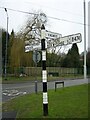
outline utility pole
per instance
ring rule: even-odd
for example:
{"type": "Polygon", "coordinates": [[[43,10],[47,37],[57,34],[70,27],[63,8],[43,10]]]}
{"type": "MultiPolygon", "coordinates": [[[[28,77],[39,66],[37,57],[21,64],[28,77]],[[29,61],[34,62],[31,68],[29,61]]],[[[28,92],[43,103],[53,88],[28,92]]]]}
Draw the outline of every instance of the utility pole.
{"type": "Polygon", "coordinates": [[[87,77],[87,73],[86,60],[86,5],[85,0],[84,1],[84,79],[88,78],[87,77]]]}
{"type": "Polygon", "coordinates": [[[8,13],[6,8],[4,8],[7,16],[7,25],[6,38],[6,44],[5,57],[5,79],[6,81],[7,71],[7,48],[8,36],[8,20],[9,16],[8,18],[8,13]]]}

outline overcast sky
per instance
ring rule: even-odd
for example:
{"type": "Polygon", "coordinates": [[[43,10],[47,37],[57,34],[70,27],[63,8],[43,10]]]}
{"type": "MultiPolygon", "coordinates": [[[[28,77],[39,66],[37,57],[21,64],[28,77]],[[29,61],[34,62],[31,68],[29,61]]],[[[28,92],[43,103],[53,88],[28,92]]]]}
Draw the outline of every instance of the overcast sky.
{"type": "MultiPolygon", "coordinates": [[[[59,20],[55,19],[48,18],[48,22],[46,28],[47,30],[55,32],[62,34],[62,36],[71,35],[71,34],[80,33],[82,34],[82,42],[80,43],[78,43],[78,45],[80,53],[83,51],[84,51],[84,47],[83,42],[84,41],[83,37],[84,25],[83,26],[84,21],[83,6],[83,0],[0,0],[0,7],[4,7],[12,9],[17,10],[28,12],[40,11],[40,10],[42,11],[48,16],[56,18],[59,18],[59,20]]],[[[20,28],[24,26],[26,21],[28,17],[28,14],[26,14],[9,10],[10,9],[6,9],[8,10],[9,22],[9,34],[13,28],[15,32],[17,32],[21,29],[20,28]]],[[[4,9],[2,8],[0,8],[0,28],[2,28],[2,27],[6,29],[6,14],[4,9]]],[[[88,2],[90,0],[86,0],[86,7],[88,8],[88,2]]],[[[88,9],[87,9],[86,10],[87,15],[88,13],[88,9]]],[[[86,18],[87,22],[88,20],[88,16],[86,18]]],[[[88,31],[88,26],[87,29],[88,31]]]]}

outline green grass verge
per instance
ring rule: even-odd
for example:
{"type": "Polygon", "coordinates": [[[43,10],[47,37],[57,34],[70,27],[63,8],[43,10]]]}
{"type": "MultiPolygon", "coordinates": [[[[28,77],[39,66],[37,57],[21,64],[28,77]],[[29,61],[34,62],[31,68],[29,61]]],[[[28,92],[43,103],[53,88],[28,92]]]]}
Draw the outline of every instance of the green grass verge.
{"type": "Polygon", "coordinates": [[[17,118],[88,118],[88,85],[86,84],[82,85],[80,85],[71,87],[61,88],[57,89],[56,93],[54,90],[48,90],[48,97],[49,101],[48,108],[49,113],[47,117],[44,117],[43,114],[43,109],[42,93],[40,92],[37,94],[29,94],[24,96],[18,97],[9,101],[5,103],[3,103],[3,112],[8,111],[17,111],[17,118]]]}
{"type": "MultiPolygon", "coordinates": [[[[4,77],[2,77],[2,83],[7,83],[5,84],[14,83],[20,83],[32,81],[37,81],[35,80],[40,81],[42,81],[42,77],[40,75],[39,77],[33,76],[20,77],[16,77],[12,76],[14,77],[7,77],[6,81],[4,77]]],[[[82,78],[84,77],[81,75],[75,75],[77,76],[73,75],[63,75],[65,74],[62,75],[58,77],[54,76],[56,77],[50,76],[48,76],[48,81],[58,80],[62,79],[60,80],[67,79],[75,79],[79,78],[77,79],[82,78]]]]}
{"type": "MultiPolygon", "coordinates": [[[[34,81],[36,80],[36,78],[31,76],[32,77],[26,76],[28,77],[7,77],[6,81],[4,77],[3,76],[2,83],[8,83],[6,84],[13,83],[21,83],[25,82],[34,81]]],[[[38,81],[40,81],[42,79],[39,77],[37,77],[38,81]]]]}

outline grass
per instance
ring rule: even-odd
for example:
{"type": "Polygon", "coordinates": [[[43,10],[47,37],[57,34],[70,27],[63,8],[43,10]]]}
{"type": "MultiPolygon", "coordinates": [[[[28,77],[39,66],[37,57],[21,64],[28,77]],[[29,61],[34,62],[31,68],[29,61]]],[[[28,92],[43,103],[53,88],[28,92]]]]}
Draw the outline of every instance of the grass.
{"type": "MultiPolygon", "coordinates": [[[[23,77],[17,77],[19,76],[16,77],[12,76],[14,77],[9,76],[11,77],[7,77],[6,81],[4,77],[3,76],[2,83],[19,83],[20,82],[21,83],[22,82],[35,81],[35,77],[30,76],[29,78],[29,76],[23,77]]],[[[36,78],[39,80],[40,80],[40,77],[36,78]]]]}
{"type": "Polygon", "coordinates": [[[43,116],[43,109],[42,93],[40,92],[37,94],[29,94],[24,96],[18,97],[9,101],[5,103],[3,103],[3,112],[6,111],[17,111],[17,118],[88,118],[88,85],[87,84],[81,85],[71,87],[61,88],[57,89],[56,93],[54,90],[48,90],[48,102],[49,100],[48,107],[49,115],[47,117],[43,116]]]}
{"type": "MultiPolygon", "coordinates": [[[[17,77],[12,76],[14,77],[8,76],[7,77],[6,81],[4,77],[2,77],[2,83],[7,83],[7,84],[11,83],[15,83],[26,82],[38,80],[36,81],[42,81],[42,80],[41,76],[35,77],[37,76],[32,76],[20,77],[17,76],[17,77]]],[[[57,77],[49,76],[48,77],[48,81],[57,80],[58,80],[62,79],[60,80],[65,79],[70,79],[83,78],[83,76],[81,75],[73,75],[69,74],[71,75],[67,74],[69,75],[64,74],[62,75],[57,77]]]]}

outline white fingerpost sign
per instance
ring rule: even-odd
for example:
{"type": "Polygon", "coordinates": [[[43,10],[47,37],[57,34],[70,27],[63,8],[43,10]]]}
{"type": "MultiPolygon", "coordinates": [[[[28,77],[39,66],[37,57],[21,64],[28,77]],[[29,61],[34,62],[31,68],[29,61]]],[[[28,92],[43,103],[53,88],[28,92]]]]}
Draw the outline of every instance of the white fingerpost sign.
{"type": "Polygon", "coordinates": [[[58,38],[58,42],[57,45],[54,41],[53,43],[54,48],[55,47],[60,46],[67,45],[75,43],[79,43],[83,40],[82,39],[81,33],[77,33],[77,34],[70,35],[62,37],[59,39],[58,38]]]}
{"type": "Polygon", "coordinates": [[[49,31],[46,30],[46,38],[49,39],[56,39],[61,37],[62,35],[61,34],[49,31]]]}

